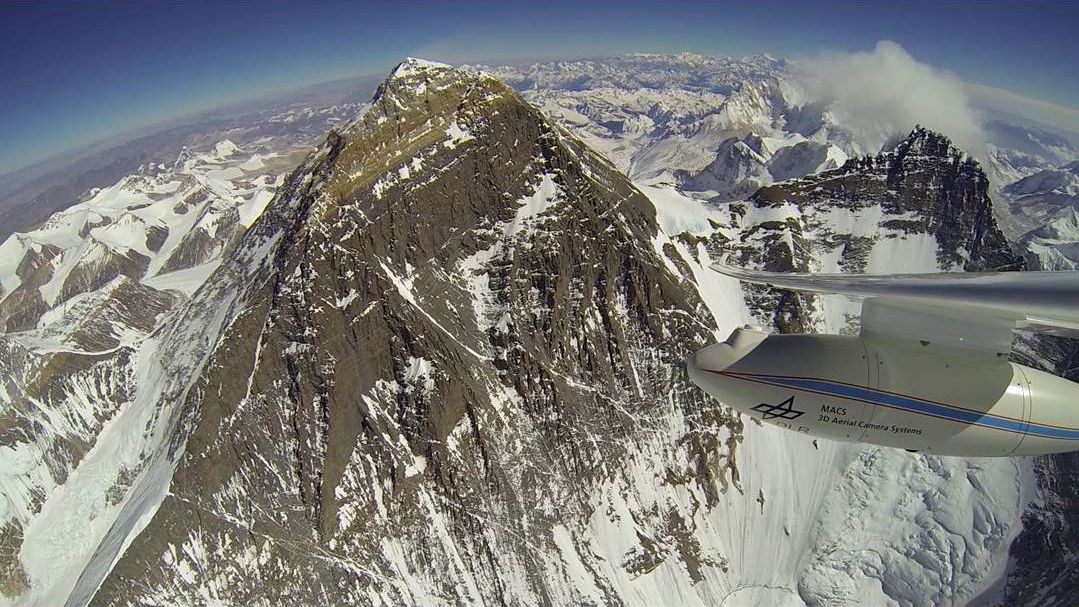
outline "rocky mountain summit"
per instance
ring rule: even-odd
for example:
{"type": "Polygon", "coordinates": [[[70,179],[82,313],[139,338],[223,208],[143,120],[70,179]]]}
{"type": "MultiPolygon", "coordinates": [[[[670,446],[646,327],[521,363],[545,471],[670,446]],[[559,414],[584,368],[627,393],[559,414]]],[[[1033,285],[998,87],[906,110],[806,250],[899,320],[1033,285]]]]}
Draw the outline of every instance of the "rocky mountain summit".
{"type": "MultiPolygon", "coordinates": [[[[808,209],[815,213],[847,213],[857,216],[869,209],[880,215],[879,226],[889,231],[876,235],[860,234],[854,239],[840,235],[829,243],[840,247],[838,264],[845,272],[865,272],[870,250],[881,238],[895,237],[896,233],[931,236],[935,240],[938,270],[960,269],[968,271],[1011,270],[1022,268],[1022,258],[1016,255],[996,224],[990,199],[988,179],[976,161],[956,148],[947,137],[917,126],[908,136],[898,142],[893,149],[876,155],[850,159],[842,167],[785,183],[762,188],[749,199],[756,206],[795,206],[803,213],[808,209]]],[[[827,242],[830,235],[824,234],[818,239],[827,242]]]]}
{"type": "Polygon", "coordinates": [[[621,602],[634,578],[665,563],[681,593],[710,595],[725,566],[725,556],[703,548],[693,534],[693,514],[738,480],[734,460],[741,422],[688,387],[680,361],[715,330],[694,290],[670,272],[652,243],[658,229],[651,203],[608,163],[558,129],[496,79],[411,60],[398,67],[363,118],[329,139],[320,160],[292,178],[292,196],[278,197],[240,249],[260,249],[273,239],[258,274],[266,278],[233,303],[234,319],[221,336],[182,408],[184,453],[154,519],[125,552],[93,600],[101,605],[211,601],[316,603],[621,602]],[[281,222],[276,231],[267,230],[270,216],[281,222]]]}
{"type": "Polygon", "coordinates": [[[741,138],[733,137],[720,143],[716,151],[716,158],[699,172],[677,171],[675,175],[684,190],[704,192],[710,201],[721,203],[745,199],[763,186],[836,168],[846,161],[847,156],[838,148],[814,141],[776,140],[750,134],[741,138]]]}

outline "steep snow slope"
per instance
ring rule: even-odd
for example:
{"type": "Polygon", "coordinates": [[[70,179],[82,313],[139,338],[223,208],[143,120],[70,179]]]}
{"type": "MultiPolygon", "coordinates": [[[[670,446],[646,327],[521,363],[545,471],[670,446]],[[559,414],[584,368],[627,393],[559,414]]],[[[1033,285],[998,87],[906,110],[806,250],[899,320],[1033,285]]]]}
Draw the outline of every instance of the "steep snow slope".
{"type": "Polygon", "coordinates": [[[11,236],[0,248],[2,254],[0,312],[9,332],[0,337],[4,371],[0,396],[0,485],[5,499],[0,502],[0,537],[7,549],[0,557],[0,586],[4,599],[18,599],[18,604],[62,604],[83,568],[115,523],[134,524],[138,519],[123,518],[127,504],[164,490],[168,479],[155,455],[166,443],[170,409],[147,394],[173,381],[158,365],[198,344],[201,325],[193,324],[186,335],[155,354],[182,304],[217,266],[234,241],[262,211],[300,151],[285,142],[265,140],[244,150],[225,139],[203,155],[186,152],[171,166],[149,166],[52,217],[36,230],[11,236]],[[135,493],[147,477],[158,479],[155,491],[135,493]]]}

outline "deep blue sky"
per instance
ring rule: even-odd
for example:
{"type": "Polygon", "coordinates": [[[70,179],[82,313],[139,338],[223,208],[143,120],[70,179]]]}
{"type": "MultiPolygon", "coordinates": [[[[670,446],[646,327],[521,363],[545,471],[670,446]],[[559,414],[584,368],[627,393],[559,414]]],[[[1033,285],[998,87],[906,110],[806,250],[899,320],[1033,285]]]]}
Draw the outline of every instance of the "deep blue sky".
{"type": "Polygon", "coordinates": [[[953,72],[964,79],[1079,108],[1079,35],[1079,3],[867,3],[661,4],[639,3],[330,3],[243,2],[133,2],[45,4],[0,4],[0,175],[53,154],[143,125],[292,86],[387,70],[407,54],[451,62],[592,56],[630,51],[677,52],[734,55],[764,53],[787,57],[810,56],[825,50],[870,50],[881,38],[897,41],[919,60],[953,72]]]}

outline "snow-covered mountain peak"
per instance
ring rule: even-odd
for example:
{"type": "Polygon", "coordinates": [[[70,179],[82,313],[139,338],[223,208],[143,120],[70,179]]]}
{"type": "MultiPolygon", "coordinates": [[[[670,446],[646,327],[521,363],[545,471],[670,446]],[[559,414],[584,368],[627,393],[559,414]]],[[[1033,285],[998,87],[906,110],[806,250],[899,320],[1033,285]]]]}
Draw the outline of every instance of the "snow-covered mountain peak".
{"type": "Polygon", "coordinates": [[[966,158],[967,154],[954,145],[951,140],[945,135],[921,126],[917,124],[908,135],[897,142],[893,150],[898,157],[923,156],[937,158],[960,159],[966,158]]]}
{"type": "Polygon", "coordinates": [[[702,394],[690,389],[680,360],[712,335],[711,318],[686,279],[674,273],[679,255],[661,243],[654,207],[626,178],[503,85],[482,77],[439,70],[434,78],[390,78],[363,118],[337,134],[294,176],[191,305],[198,307],[237,274],[256,250],[257,276],[227,308],[235,320],[214,336],[213,353],[184,404],[191,419],[175,442],[188,442],[159,510],[115,565],[95,599],[102,604],[194,602],[228,580],[229,592],[261,603],[578,603],[646,594],[645,603],[660,598],[648,573],[656,571],[678,595],[704,602],[723,594],[727,558],[716,544],[691,537],[704,503],[715,505],[731,487],[738,425],[726,409],[702,406],[702,394]],[[190,568],[208,573],[177,586],[171,572],[190,568]],[[249,543],[252,527],[270,539],[249,543]],[[611,464],[636,459],[631,471],[611,464]],[[308,559],[326,549],[339,557],[308,559]],[[266,575],[245,575],[250,567],[262,568],[266,575]]]}
{"type": "Polygon", "coordinates": [[[229,139],[224,139],[216,144],[214,148],[213,154],[217,159],[224,160],[239,152],[240,148],[229,139]]]}
{"type": "MultiPolygon", "coordinates": [[[[469,101],[473,103],[489,102],[511,90],[487,74],[461,69],[445,64],[410,58],[400,64],[379,86],[368,109],[349,126],[347,132],[354,134],[359,130],[372,131],[390,120],[399,121],[405,119],[406,115],[418,116],[425,102],[431,104],[428,110],[433,114],[441,113],[449,99],[456,98],[468,87],[482,88],[484,93],[469,101]]],[[[391,123],[386,129],[399,128],[391,123]]]]}
{"type": "Polygon", "coordinates": [[[419,58],[409,57],[395,67],[391,73],[390,78],[408,78],[424,72],[436,73],[443,70],[452,69],[451,65],[419,58]]]}
{"type": "Polygon", "coordinates": [[[1014,197],[1021,197],[1035,195],[1079,196],[1079,163],[1070,163],[1057,168],[1048,168],[1021,179],[1005,187],[1004,192],[1014,197]]]}

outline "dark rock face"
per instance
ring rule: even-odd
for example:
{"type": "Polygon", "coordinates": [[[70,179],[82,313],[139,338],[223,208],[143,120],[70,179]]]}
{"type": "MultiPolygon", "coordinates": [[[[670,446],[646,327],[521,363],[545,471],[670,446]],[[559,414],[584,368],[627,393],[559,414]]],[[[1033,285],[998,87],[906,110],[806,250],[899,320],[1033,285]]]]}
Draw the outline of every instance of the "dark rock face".
{"type": "Polygon", "coordinates": [[[778,182],[801,177],[809,173],[814,172],[816,167],[837,168],[833,160],[832,166],[828,166],[828,146],[814,141],[803,141],[792,146],[783,148],[777,151],[769,162],[769,171],[773,179],[778,182]]]}
{"type": "MultiPolygon", "coordinates": [[[[1038,487],[1044,503],[1030,504],[1023,518],[1023,530],[1013,542],[1009,551],[1014,563],[1009,572],[1002,605],[1061,607],[1074,605],[1079,586],[1079,452],[1037,457],[1034,466],[1038,487]]],[[[1040,335],[1021,339],[1013,357],[1020,362],[1079,382],[1079,341],[1040,335]]]]}
{"type": "Polygon", "coordinates": [[[750,200],[757,205],[774,205],[790,203],[802,208],[809,206],[839,208],[852,211],[879,204],[884,213],[895,217],[883,223],[882,227],[911,234],[922,233],[935,235],[938,245],[938,263],[941,269],[960,268],[968,271],[1013,270],[1024,266],[1021,256],[1015,254],[996,224],[988,194],[988,180],[976,161],[959,150],[943,135],[918,127],[891,150],[877,155],[851,159],[840,168],[790,182],[762,188],[750,200]]]}
{"type": "Polygon", "coordinates": [[[713,505],[720,491],[737,482],[734,455],[741,431],[735,414],[705,405],[701,393],[689,387],[682,366],[683,357],[712,338],[711,319],[693,288],[668,270],[651,240],[658,233],[652,204],[609,164],[554,126],[494,79],[442,67],[406,62],[380,88],[371,111],[342,132],[331,134],[323,155],[295,174],[287,188],[237,246],[240,251],[273,245],[261,262],[265,278],[237,303],[233,320],[188,394],[181,437],[186,443],[171,489],[149,527],[141,533],[102,585],[94,604],[190,603],[213,600],[227,589],[230,604],[582,603],[581,585],[551,555],[563,536],[607,604],[621,604],[606,563],[588,550],[573,549],[597,519],[615,524],[618,491],[634,493],[633,462],[666,468],[666,483],[648,490],[671,493],[666,507],[629,506],[640,543],[613,566],[629,572],[649,571],[668,558],[683,563],[689,585],[726,566],[691,537],[693,512],[713,505]],[[676,498],[679,486],[695,485],[707,496],[707,505],[676,498]],[[670,441],[669,426],[686,420],[686,429],[670,441]]]}
{"type": "MultiPolygon", "coordinates": [[[[986,177],[976,162],[954,147],[946,137],[919,127],[885,153],[848,160],[841,168],[761,188],[745,202],[731,204],[731,217],[738,231],[729,248],[736,264],[778,272],[837,271],[859,273],[870,271],[897,271],[881,256],[894,255],[889,243],[916,240],[920,234],[931,238],[919,249],[908,247],[906,255],[935,255],[936,269],[1013,270],[1025,267],[1023,256],[1016,254],[995,223],[986,177]],[[833,257],[837,267],[820,270],[813,265],[821,257],[833,257]],[[875,254],[877,265],[869,266],[875,254]]],[[[814,330],[815,307],[810,296],[756,286],[746,286],[747,303],[762,321],[784,331],[805,332],[814,330]]]]}
{"type": "Polygon", "coordinates": [[[0,329],[6,332],[28,329],[34,326],[40,316],[49,308],[41,295],[40,287],[50,281],[53,276],[52,261],[61,253],[54,247],[41,247],[40,250],[31,250],[20,262],[16,272],[21,280],[20,284],[0,303],[0,329]]]}
{"type": "Polygon", "coordinates": [[[690,190],[707,190],[716,192],[715,200],[721,202],[743,199],[771,180],[766,166],[768,161],[762,148],[761,138],[753,135],[749,135],[743,138],[732,137],[722,142],[716,151],[716,159],[698,173],[676,172],[676,177],[682,186],[690,190]]]}

